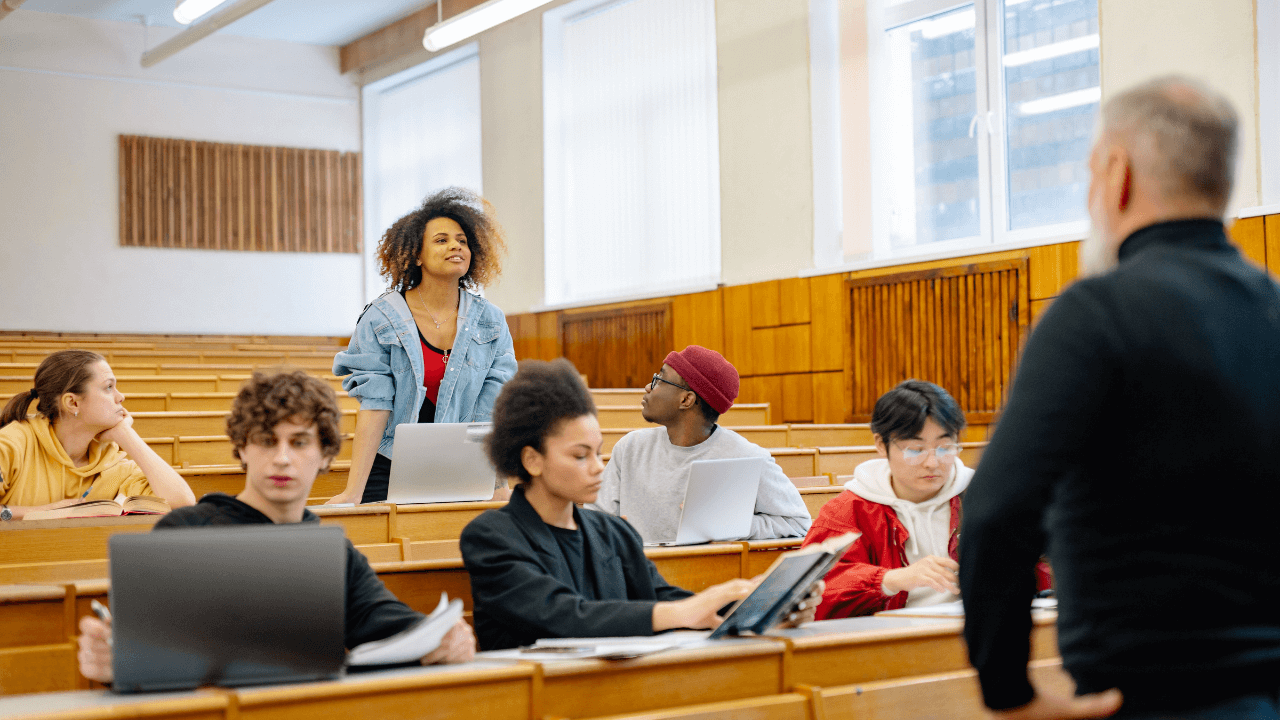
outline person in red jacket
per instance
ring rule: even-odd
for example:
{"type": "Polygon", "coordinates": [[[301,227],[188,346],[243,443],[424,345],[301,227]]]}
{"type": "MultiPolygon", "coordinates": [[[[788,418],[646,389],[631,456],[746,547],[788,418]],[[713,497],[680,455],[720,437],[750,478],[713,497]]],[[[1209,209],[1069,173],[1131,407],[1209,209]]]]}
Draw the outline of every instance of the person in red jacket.
{"type": "Polygon", "coordinates": [[[870,424],[880,458],[859,464],[845,491],[825,505],[803,541],[806,546],[853,530],[863,534],[826,577],[826,589],[816,614],[818,620],[871,614],[883,610],[958,601],[958,542],[961,513],[961,497],[974,473],[958,459],[960,435],[966,423],[963,411],[946,390],[932,383],[909,379],[878,398],[870,424]]]}

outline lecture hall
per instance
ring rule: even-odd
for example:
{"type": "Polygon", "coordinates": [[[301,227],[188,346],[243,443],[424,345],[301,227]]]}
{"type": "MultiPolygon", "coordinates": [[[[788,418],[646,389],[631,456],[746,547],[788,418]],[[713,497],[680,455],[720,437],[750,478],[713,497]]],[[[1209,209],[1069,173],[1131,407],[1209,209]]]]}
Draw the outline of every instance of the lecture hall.
{"type": "Polygon", "coordinates": [[[872,720],[1080,718],[1280,720],[1280,535],[1274,532],[1280,482],[1280,0],[0,0],[0,362],[0,716],[30,720],[380,718],[564,720],[872,720]]]}

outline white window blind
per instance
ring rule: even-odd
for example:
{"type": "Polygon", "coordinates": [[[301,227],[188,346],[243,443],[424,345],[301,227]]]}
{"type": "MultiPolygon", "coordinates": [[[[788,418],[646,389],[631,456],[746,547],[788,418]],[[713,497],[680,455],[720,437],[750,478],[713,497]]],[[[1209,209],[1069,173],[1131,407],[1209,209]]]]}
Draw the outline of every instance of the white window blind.
{"type": "Polygon", "coordinates": [[[719,182],[714,15],[714,0],[579,0],[544,13],[544,129],[546,304],[553,305],[640,294],[652,294],[718,282],[720,272],[719,182]]]}
{"type": "Polygon", "coordinates": [[[387,228],[437,190],[453,184],[482,192],[480,93],[477,45],[473,43],[413,68],[367,86],[363,90],[366,281],[366,298],[371,299],[385,291],[385,281],[378,277],[375,248],[387,228]]]}

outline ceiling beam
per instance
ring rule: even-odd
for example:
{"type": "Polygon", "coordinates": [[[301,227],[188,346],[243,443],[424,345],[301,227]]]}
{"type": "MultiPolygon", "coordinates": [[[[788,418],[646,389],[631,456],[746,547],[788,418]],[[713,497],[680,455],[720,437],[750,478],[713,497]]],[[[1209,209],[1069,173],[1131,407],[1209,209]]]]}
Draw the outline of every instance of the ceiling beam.
{"type": "Polygon", "coordinates": [[[353,71],[362,71],[368,68],[390,62],[410,54],[424,52],[423,37],[427,29],[436,23],[439,18],[448,19],[481,4],[485,0],[436,0],[443,3],[442,9],[435,3],[402,19],[370,33],[340,48],[340,69],[343,74],[353,71]]]}
{"type": "Polygon", "coordinates": [[[256,10],[268,4],[272,0],[241,0],[190,26],[185,30],[142,54],[141,67],[148,68],[164,60],[256,10]]]}
{"type": "Polygon", "coordinates": [[[26,0],[2,0],[0,3],[0,20],[2,20],[8,15],[21,6],[26,0]]]}

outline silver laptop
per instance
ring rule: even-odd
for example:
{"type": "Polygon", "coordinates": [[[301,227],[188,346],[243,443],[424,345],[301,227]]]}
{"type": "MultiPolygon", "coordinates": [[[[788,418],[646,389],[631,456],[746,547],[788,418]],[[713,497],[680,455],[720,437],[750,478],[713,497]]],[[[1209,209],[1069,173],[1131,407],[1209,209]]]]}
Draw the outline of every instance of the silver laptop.
{"type": "Polygon", "coordinates": [[[497,475],[485,452],[484,440],[492,428],[490,423],[413,423],[397,425],[388,488],[387,502],[401,504],[451,502],[490,500],[493,496],[497,475]]]}
{"type": "Polygon", "coordinates": [[[114,534],[109,540],[111,585],[110,606],[113,617],[113,690],[124,693],[192,688],[204,685],[238,685],[292,682],[337,677],[345,660],[344,633],[347,552],[342,528],[307,524],[251,526],[182,528],[135,535],[114,534]]]}
{"type": "Polygon", "coordinates": [[[750,535],[752,521],[759,484],[767,459],[758,457],[693,461],[690,465],[689,474],[676,537],[672,540],[645,543],[659,546],[686,545],[745,538],[750,535]]]}

